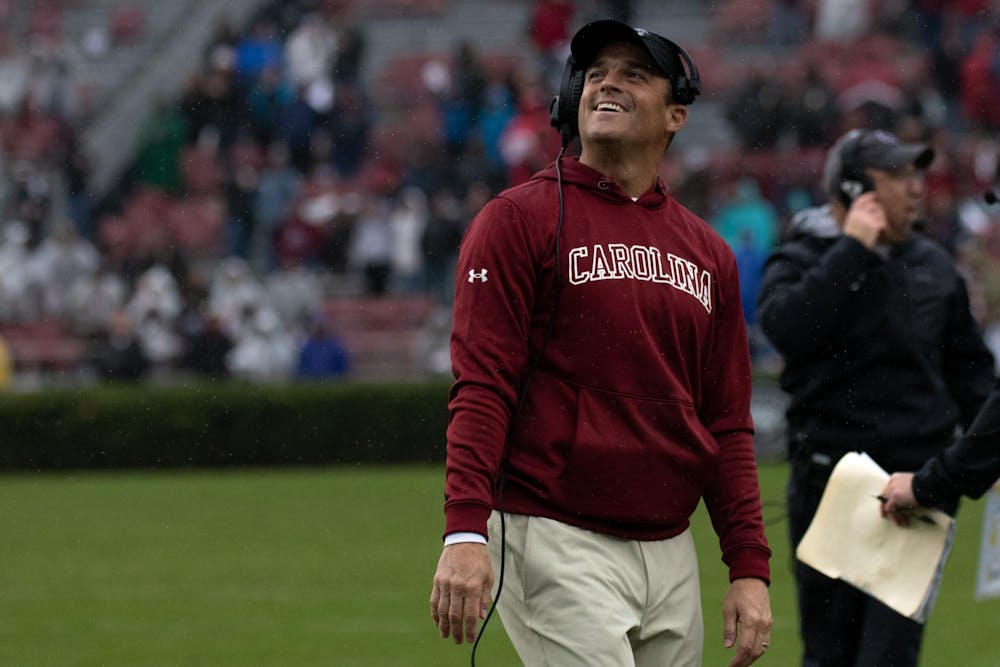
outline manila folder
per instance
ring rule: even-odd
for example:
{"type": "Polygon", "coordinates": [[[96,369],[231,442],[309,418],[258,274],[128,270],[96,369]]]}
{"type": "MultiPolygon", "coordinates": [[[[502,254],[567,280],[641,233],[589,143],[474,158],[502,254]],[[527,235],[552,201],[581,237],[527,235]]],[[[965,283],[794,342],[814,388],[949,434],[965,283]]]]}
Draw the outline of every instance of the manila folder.
{"type": "Polygon", "coordinates": [[[843,580],[879,600],[899,613],[922,623],[926,620],[934,601],[954,535],[954,519],[939,510],[917,508],[909,526],[899,526],[890,518],[881,518],[878,497],[890,476],[865,453],[852,452],[843,456],[832,472],[813,520],[796,550],[796,558],[831,578],[843,580]]]}

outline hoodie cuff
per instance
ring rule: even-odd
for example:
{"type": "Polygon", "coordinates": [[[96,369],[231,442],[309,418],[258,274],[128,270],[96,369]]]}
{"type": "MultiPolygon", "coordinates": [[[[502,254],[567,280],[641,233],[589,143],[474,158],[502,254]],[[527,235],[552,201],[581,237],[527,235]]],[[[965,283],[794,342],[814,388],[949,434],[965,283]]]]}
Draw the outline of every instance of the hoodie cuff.
{"type": "Polygon", "coordinates": [[[488,536],[487,522],[492,511],[492,506],[474,502],[457,502],[445,505],[446,527],[442,537],[455,533],[477,533],[484,536],[488,536]]]}
{"type": "Polygon", "coordinates": [[[743,578],[755,578],[763,580],[769,587],[770,583],[770,572],[769,565],[770,551],[754,547],[734,551],[730,557],[729,570],[729,578],[730,582],[743,578]]]}

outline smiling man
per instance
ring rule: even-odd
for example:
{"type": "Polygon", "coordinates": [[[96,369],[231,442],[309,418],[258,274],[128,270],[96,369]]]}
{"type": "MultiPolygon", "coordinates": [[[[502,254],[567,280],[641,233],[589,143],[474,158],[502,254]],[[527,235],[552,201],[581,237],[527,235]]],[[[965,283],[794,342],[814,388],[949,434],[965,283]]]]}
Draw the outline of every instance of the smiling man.
{"type": "Polygon", "coordinates": [[[458,263],[451,352],[455,381],[450,395],[445,492],[445,542],[430,594],[431,615],[442,637],[471,642],[494,594],[505,627],[525,666],[700,666],[703,636],[697,561],[688,519],[703,498],[718,536],[731,584],[723,603],[722,640],[734,650],[732,666],[746,666],[764,654],[770,640],[769,551],[763,529],[750,414],[750,368],[735,260],[728,246],[701,220],[670,196],[658,174],[666,149],[687,120],[687,107],[701,90],[696,68],[684,51],[665,38],[612,20],[586,24],[574,37],[553,119],[566,144],[579,135],[580,158],[562,157],[526,183],[501,193],[478,213],[463,242],[458,263]]]}

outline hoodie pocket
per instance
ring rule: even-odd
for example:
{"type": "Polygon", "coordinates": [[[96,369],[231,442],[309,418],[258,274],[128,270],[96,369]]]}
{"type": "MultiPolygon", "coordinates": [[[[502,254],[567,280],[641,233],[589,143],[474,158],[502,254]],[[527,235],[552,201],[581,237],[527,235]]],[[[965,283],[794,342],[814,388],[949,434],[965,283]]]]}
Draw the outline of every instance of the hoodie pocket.
{"type": "Polygon", "coordinates": [[[715,441],[700,423],[691,404],[680,400],[657,400],[581,388],[575,438],[559,484],[565,505],[580,514],[596,518],[633,523],[675,523],[687,521],[700,499],[706,473],[714,464],[718,451],[715,441]]]}

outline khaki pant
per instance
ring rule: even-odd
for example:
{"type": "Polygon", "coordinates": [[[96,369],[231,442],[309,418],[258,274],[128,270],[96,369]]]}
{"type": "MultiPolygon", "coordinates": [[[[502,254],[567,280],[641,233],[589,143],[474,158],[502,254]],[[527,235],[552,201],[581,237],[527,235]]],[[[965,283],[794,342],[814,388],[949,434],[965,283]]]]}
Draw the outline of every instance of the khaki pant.
{"type": "MultiPolygon", "coordinates": [[[[649,542],[624,540],[576,528],[560,522],[539,517],[507,514],[505,573],[498,611],[509,636],[525,667],[698,667],[701,663],[703,634],[697,561],[690,530],[668,540],[649,542]]],[[[493,512],[489,524],[491,561],[499,580],[501,535],[500,514],[493,512]]]]}

